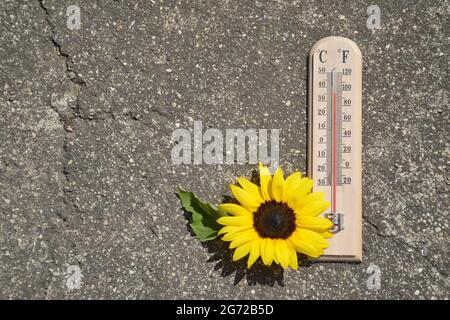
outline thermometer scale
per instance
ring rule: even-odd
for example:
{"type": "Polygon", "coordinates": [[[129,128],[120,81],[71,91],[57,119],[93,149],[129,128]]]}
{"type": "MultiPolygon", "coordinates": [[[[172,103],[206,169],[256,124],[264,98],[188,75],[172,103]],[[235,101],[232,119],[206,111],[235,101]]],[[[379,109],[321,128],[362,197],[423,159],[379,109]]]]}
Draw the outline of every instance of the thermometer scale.
{"type": "Polygon", "coordinates": [[[346,38],[333,36],[321,39],[311,49],[309,57],[309,126],[308,169],[309,176],[315,181],[313,191],[323,191],[331,205],[323,215],[334,223],[331,232],[335,234],[329,241],[330,245],[319,259],[327,261],[362,261],[362,197],[361,164],[362,93],[362,56],[360,50],[354,42],[346,38]]]}

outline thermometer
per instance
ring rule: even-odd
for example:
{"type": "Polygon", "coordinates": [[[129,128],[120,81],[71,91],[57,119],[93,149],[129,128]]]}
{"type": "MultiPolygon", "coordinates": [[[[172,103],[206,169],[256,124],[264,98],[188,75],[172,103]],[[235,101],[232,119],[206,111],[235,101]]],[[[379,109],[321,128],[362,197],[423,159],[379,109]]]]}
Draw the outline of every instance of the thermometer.
{"type": "Polygon", "coordinates": [[[362,56],[360,50],[354,42],[346,38],[333,36],[321,39],[312,47],[309,57],[309,120],[308,170],[309,176],[316,182],[312,190],[324,192],[331,206],[323,215],[334,223],[331,231],[334,235],[329,241],[330,245],[319,259],[329,261],[362,261],[362,194],[361,161],[362,95],[362,56]]]}

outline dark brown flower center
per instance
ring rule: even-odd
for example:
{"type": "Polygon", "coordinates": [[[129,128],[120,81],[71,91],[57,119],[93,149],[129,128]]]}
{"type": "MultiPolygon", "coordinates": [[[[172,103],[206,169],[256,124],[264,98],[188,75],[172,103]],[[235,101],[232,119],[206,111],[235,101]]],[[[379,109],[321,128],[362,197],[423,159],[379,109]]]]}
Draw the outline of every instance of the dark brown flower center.
{"type": "Polygon", "coordinates": [[[268,238],[277,239],[277,238],[286,239],[295,231],[295,215],[292,209],[287,204],[273,200],[262,203],[254,214],[254,226],[259,235],[264,238],[268,238]]]}

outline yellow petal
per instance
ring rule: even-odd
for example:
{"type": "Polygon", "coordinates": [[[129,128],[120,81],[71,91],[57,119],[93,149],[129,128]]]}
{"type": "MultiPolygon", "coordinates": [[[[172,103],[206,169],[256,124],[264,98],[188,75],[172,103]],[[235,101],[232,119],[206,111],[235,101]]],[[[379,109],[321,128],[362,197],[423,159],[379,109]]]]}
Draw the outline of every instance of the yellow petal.
{"type": "Polygon", "coordinates": [[[253,212],[259,207],[260,203],[246,191],[243,189],[234,185],[230,186],[231,191],[236,199],[248,210],[251,212],[253,212]]]}
{"type": "Polygon", "coordinates": [[[254,198],[260,203],[262,203],[264,201],[262,197],[260,188],[258,186],[247,179],[242,177],[238,177],[237,181],[242,188],[250,194],[254,198]]]}
{"type": "Polygon", "coordinates": [[[295,209],[296,214],[300,216],[310,216],[314,217],[322,213],[330,207],[330,202],[328,201],[315,201],[304,205],[301,209],[295,209]]]}
{"type": "Polygon", "coordinates": [[[226,203],[224,204],[220,204],[217,208],[228,213],[234,216],[240,216],[251,215],[251,211],[250,213],[248,210],[241,206],[236,204],[230,203],[226,203]]]}
{"type": "Polygon", "coordinates": [[[294,247],[290,241],[287,241],[287,245],[289,253],[289,265],[290,265],[292,269],[297,270],[298,268],[298,261],[297,252],[296,252],[294,247]]]}
{"type": "Polygon", "coordinates": [[[326,239],[331,238],[333,235],[333,233],[327,231],[327,232],[320,233],[321,236],[326,239]]]}
{"type": "Polygon", "coordinates": [[[260,255],[260,249],[261,239],[259,238],[255,239],[251,242],[251,245],[249,257],[247,264],[247,268],[250,269],[252,265],[256,262],[260,255]]]}
{"type": "Polygon", "coordinates": [[[324,249],[328,247],[328,243],[319,233],[306,229],[297,228],[295,232],[291,235],[296,236],[301,238],[304,240],[314,244],[316,246],[320,248],[324,249]]]}
{"type": "Polygon", "coordinates": [[[268,238],[264,238],[261,242],[261,256],[264,264],[269,266],[272,264],[274,256],[274,242],[272,239],[268,238]]]}
{"type": "Polygon", "coordinates": [[[289,197],[287,201],[289,206],[294,210],[299,207],[299,205],[305,196],[310,192],[312,188],[314,183],[312,179],[306,178],[302,178],[300,181],[300,185],[293,191],[291,191],[289,197]]]}
{"type": "Polygon", "coordinates": [[[315,231],[319,233],[325,232],[327,231],[332,227],[333,223],[328,219],[320,217],[314,217],[300,214],[297,218],[296,222],[299,228],[308,229],[315,231]]]}
{"type": "Polygon", "coordinates": [[[232,242],[233,241],[241,238],[242,237],[241,233],[244,231],[248,230],[249,229],[244,229],[239,231],[226,233],[222,238],[223,241],[228,241],[232,242]]]}
{"type": "MultiPolygon", "coordinates": [[[[260,255],[262,260],[265,258],[263,258],[265,255],[265,244],[266,238],[262,238],[260,242],[260,255]]],[[[264,264],[264,261],[263,262],[264,264]]]]}
{"type": "Polygon", "coordinates": [[[316,258],[323,254],[324,249],[328,247],[328,243],[322,236],[315,232],[310,230],[304,229],[297,229],[289,238],[294,247],[298,252],[303,253],[309,256],[316,258]]]}
{"type": "Polygon", "coordinates": [[[248,225],[252,226],[253,224],[253,217],[250,215],[247,215],[243,216],[234,216],[220,217],[217,221],[219,224],[233,226],[241,226],[248,225]]]}
{"type": "Polygon", "coordinates": [[[292,174],[286,179],[285,184],[283,195],[283,202],[287,202],[291,194],[300,186],[301,180],[301,174],[300,172],[296,172],[292,174]]]}
{"type": "Polygon", "coordinates": [[[290,237],[289,240],[294,247],[297,252],[301,253],[314,258],[318,258],[319,256],[323,254],[323,250],[319,249],[308,243],[305,243],[301,241],[297,238],[290,237]]]}
{"type": "Polygon", "coordinates": [[[257,238],[258,238],[258,234],[253,229],[249,229],[241,232],[236,233],[236,238],[230,244],[229,248],[233,249],[242,245],[257,238]]]}
{"type": "Polygon", "coordinates": [[[275,256],[279,264],[285,269],[288,267],[290,258],[288,249],[286,245],[286,240],[281,240],[277,239],[275,243],[275,256]]]}
{"type": "Polygon", "coordinates": [[[236,249],[233,255],[233,261],[236,261],[244,257],[249,253],[251,248],[252,242],[248,242],[244,244],[236,248],[236,249]]]}
{"type": "Polygon", "coordinates": [[[270,174],[269,169],[260,162],[259,163],[260,180],[261,192],[262,196],[265,201],[269,201],[272,200],[271,187],[272,178],[270,174]]]}
{"type": "Polygon", "coordinates": [[[295,209],[299,210],[304,206],[312,202],[320,201],[324,201],[325,195],[325,193],[320,191],[316,192],[313,192],[300,199],[297,203],[297,207],[295,209]]]}
{"type": "Polygon", "coordinates": [[[281,202],[283,198],[284,180],[282,169],[278,167],[273,177],[272,182],[271,188],[273,197],[276,201],[281,202]]]}
{"type": "Polygon", "coordinates": [[[232,233],[241,231],[254,227],[250,224],[245,224],[247,225],[237,226],[229,225],[224,227],[219,230],[218,235],[220,235],[226,233],[232,233]]]}

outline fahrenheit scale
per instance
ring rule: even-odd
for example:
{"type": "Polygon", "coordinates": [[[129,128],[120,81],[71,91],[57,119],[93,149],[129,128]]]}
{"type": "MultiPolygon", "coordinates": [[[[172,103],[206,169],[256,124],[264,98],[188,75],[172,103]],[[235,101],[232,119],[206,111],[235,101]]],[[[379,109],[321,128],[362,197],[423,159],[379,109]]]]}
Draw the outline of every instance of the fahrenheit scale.
{"type": "Polygon", "coordinates": [[[332,206],[323,215],[332,220],[334,236],[328,241],[330,245],[319,259],[329,261],[362,261],[362,201],[361,156],[362,100],[361,94],[362,88],[362,56],[360,50],[354,42],[346,38],[333,36],[321,39],[311,49],[309,59],[309,130],[308,171],[309,175],[315,182],[314,191],[324,191],[332,206]]]}

